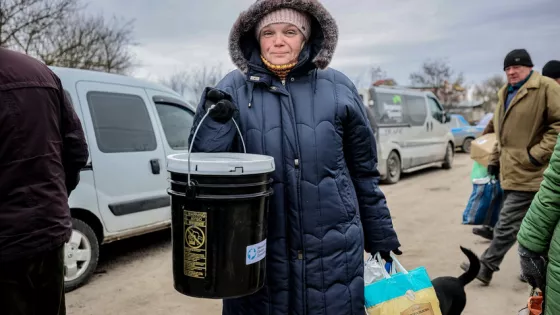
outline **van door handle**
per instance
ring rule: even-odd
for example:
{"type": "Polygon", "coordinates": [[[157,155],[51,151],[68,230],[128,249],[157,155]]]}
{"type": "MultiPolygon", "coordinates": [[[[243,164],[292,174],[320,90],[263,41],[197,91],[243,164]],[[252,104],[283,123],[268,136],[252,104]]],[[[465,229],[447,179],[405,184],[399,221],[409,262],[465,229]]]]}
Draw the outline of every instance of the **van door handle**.
{"type": "Polygon", "coordinates": [[[154,159],[150,160],[151,169],[153,174],[160,174],[161,169],[159,161],[159,159],[154,159]]]}

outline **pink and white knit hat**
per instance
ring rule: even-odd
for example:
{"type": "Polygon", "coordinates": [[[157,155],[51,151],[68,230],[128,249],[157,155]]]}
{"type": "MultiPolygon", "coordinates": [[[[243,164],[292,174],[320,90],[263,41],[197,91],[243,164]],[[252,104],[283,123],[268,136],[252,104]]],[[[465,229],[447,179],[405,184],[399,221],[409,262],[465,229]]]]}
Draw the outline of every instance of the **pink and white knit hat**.
{"type": "Polygon", "coordinates": [[[293,25],[297,27],[307,40],[308,39],[311,31],[311,22],[309,17],[304,13],[293,9],[287,8],[283,8],[272,12],[266,15],[260,20],[255,29],[256,33],[257,39],[260,38],[260,33],[263,28],[269,25],[277,23],[288,23],[293,25]]]}

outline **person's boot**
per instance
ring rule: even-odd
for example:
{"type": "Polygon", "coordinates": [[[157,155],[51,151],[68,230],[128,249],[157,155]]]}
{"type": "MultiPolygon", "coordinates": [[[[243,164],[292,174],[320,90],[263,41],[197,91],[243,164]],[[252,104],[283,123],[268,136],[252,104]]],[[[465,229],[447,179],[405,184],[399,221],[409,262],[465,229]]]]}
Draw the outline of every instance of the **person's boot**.
{"type": "MultiPolygon", "coordinates": [[[[491,270],[482,263],[481,262],[480,270],[476,278],[484,285],[487,286],[489,285],[492,279],[493,273],[493,271],[491,270]]],[[[460,265],[460,266],[462,270],[466,272],[469,268],[470,267],[469,263],[465,262],[460,265]]]]}
{"type": "Polygon", "coordinates": [[[486,239],[491,240],[493,239],[493,228],[492,228],[488,226],[482,226],[484,227],[477,228],[473,228],[472,233],[476,235],[480,236],[486,239]]]}

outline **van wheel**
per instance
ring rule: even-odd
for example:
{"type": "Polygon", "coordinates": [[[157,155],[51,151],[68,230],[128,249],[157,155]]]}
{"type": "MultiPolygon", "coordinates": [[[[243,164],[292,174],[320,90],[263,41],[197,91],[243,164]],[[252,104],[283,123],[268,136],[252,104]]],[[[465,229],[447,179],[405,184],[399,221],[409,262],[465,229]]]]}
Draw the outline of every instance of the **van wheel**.
{"type": "Polygon", "coordinates": [[[387,174],[386,178],[383,182],[383,183],[388,184],[393,184],[397,183],[400,179],[401,173],[401,161],[399,155],[394,151],[392,151],[389,155],[389,156],[387,160],[387,174]]]}
{"type": "Polygon", "coordinates": [[[451,169],[452,167],[453,162],[454,158],[454,147],[452,143],[448,143],[447,150],[446,148],[446,153],[442,166],[443,169],[451,169]]]}
{"type": "Polygon", "coordinates": [[[97,266],[99,255],[99,245],[97,237],[92,228],[84,222],[78,219],[72,218],[72,234],[70,239],[65,245],[64,267],[65,275],[65,292],[70,292],[82,286],[87,283],[93,274],[97,266]]]}
{"type": "Polygon", "coordinates": [[[471,149],[471,145],[473,140],[475,139],[471,138],[468,138],[466,139],[465,139],[462,145],[462,151],[466,153],[470,153],[471,149]]]}

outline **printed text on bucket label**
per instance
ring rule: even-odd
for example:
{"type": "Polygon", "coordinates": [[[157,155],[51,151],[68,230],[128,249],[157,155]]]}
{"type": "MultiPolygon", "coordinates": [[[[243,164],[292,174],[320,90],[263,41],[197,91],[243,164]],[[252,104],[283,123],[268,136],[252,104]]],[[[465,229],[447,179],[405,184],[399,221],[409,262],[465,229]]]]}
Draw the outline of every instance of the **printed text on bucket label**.
{"type": "Polygon", "coordinates": [[[246,251],[246,265],[248,265],[253,264],[262,260],[266,255],[266,239],[261,242],[256,244],[247,246],[246,251]]]}

